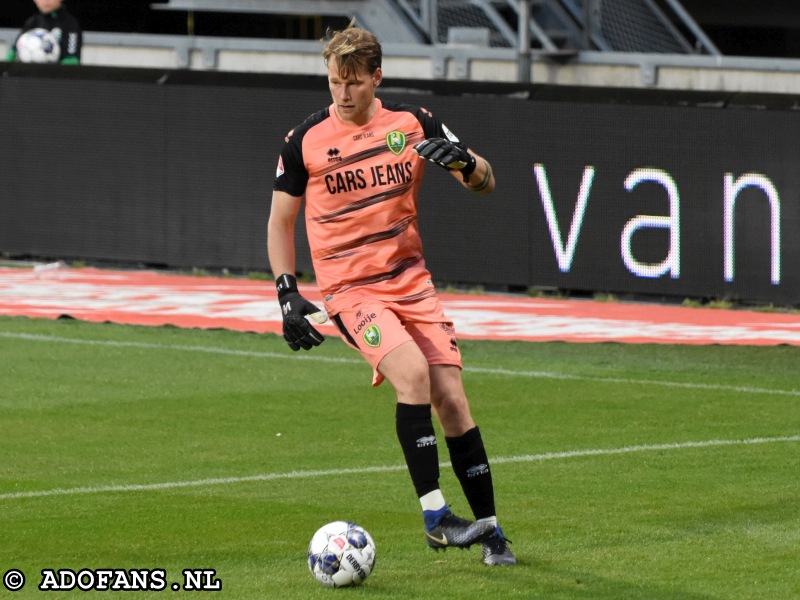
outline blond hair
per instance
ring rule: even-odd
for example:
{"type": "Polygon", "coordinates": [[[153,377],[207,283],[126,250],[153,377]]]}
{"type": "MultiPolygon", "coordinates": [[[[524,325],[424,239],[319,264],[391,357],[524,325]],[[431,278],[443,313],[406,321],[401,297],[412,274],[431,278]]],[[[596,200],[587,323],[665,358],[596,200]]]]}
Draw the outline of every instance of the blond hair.
{"type": "Polygon", "coordinates": [[[373,74],[382,64],[382,48],[375,35],[364,29],[355,26],[354,18],[347,27],[340,31],[328,30],[326,36],[322,41],[326,43],[322,53],[326,66],[331,56],[336,56],[340,77],[347,79],[360,70],[365,69],[369,74],[373,74]]]}

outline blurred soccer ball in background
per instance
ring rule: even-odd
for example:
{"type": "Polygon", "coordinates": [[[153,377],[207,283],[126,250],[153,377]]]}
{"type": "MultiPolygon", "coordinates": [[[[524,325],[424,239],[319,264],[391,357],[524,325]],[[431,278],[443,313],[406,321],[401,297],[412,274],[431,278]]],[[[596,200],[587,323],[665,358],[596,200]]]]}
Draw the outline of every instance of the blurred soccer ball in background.
{"type": "Polygon", "coordinates": [[[374,541],[366,530],[352,522],[335,521],[320,528],[311,539],[308,550],[308,565],[311,572],[322,585],[329,587],[342,587],[360,585],[370,574],[374,566],[376,551],[374,541]]]}
{"type": "Polygon", "coordinates": [[[16,45],[17,56],[21,63],[53,63],[58,62],[60,55],[60,47],[55,35],[46,29],[37,28],[23,33],[19,38],[16,45]]]}

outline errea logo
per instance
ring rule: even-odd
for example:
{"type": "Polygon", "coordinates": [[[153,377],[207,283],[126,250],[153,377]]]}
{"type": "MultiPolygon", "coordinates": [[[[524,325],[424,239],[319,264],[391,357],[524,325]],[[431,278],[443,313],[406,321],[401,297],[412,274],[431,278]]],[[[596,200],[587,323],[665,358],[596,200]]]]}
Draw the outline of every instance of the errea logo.
{"type": "Polygon", "coordinates": [[[435,435],[430,435],[432,436],[427,436],[419,438],[416,442],[418,448],[433,446],[437,445],[437,443],[435,435]]]}
{"type": "Polygon", "coordinates": [[[489,468],[487,464],[478,464],[467,469],[467,477],[472,478],[489,473],[489,468]]]}
{"type": "Polygon", "coordinates": [[[335,148],[330,148],[327,152],[328,157],[328,162],[340,162],[343,160],[340,156],[340,149],[333,147],[335,148]]]}

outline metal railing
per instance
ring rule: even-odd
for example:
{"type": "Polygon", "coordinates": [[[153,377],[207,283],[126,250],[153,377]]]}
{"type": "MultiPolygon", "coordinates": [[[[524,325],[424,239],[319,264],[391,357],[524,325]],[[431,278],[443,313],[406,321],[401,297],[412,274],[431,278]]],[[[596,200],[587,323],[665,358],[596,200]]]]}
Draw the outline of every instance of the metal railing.
{"type": "MultiPolygon", "coordinates": [[[[668,14],[653,0],[557,0],[583,28],[585,44],[590,41],[598,50],[632,52],[691,54],[693,53],[719,55],[719,51],[677,0],[662,0],[672,14],[668,14]],[[682,30],[695,39],[690,42],[682,30]]],[[[592,49],[586,45],[583,49],[592,49]]]]}
{"type": "Polygon", "coordinates": [[[449,39],[448,30],[454,28],[475,28],[488,30],[490,47],[515,47],[521,37],[510,21],[522,22],[527,20],[531,46],[550,52],[562,50],[590,50],[616,52],[634,52],[720,55],[719,50],[677,0],[661,0],[668,13],[653,0],[392,0],[426,37],[430,44],[448,43],[449,39]]]}

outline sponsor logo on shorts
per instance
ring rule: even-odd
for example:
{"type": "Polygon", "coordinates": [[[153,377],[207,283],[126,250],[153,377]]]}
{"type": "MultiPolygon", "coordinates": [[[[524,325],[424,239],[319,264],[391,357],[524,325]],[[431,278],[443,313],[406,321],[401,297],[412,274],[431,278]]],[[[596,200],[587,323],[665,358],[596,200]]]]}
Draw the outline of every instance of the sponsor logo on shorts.
{"type": "Polygon", "coordinates": [[[365,331],[363,335],[363,339],[368,346],[375,348],[379,347],[381,342],[381,333],[379,328],[375,325],[370,325],[365,331]]]}
{"type": "Polygon", "coordinates": [[[368,325],[378,317],[375,313],[371,313],[367,315],[363,315],[360,309],[356,315],[356,318],[358,321],[352,331],[354,335],[358,335],[364,327],[368,325]]]}

